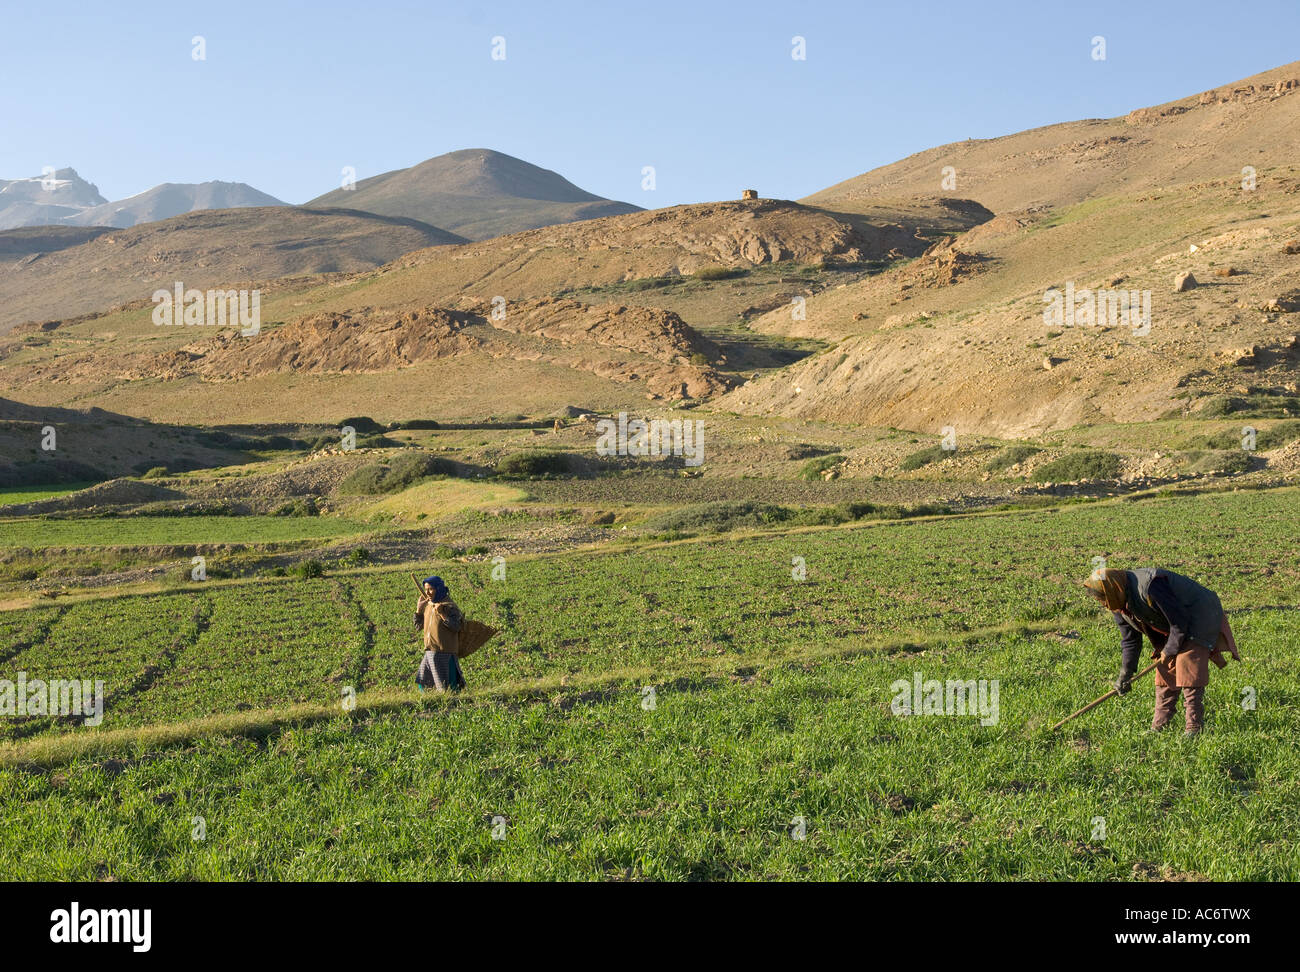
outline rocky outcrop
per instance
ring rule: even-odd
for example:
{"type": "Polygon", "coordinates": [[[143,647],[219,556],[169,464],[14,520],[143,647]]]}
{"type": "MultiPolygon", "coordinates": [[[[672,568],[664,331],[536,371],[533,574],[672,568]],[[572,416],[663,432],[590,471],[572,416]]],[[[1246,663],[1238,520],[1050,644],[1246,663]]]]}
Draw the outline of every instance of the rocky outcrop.
{"type": "Polygon", "coordinates": [[[328,313],[309,316],[249,339],[231,330],[144,362],[138,373],[122,377],[159,377],[170,379],[196,375],[207,380],[234,380],[278,372],[316,373],[356,373],[379,372],[468,351],[481,345],[480,339],[464,332],[467,325],[478,318],[468,314],[437,308],[373,316],[356,313],[328,313]]]}

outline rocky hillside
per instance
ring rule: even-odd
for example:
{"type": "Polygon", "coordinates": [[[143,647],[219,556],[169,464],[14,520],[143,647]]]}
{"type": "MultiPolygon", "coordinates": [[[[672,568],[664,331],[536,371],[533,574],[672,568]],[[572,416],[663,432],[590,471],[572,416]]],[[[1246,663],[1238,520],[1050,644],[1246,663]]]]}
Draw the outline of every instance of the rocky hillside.
{"type": "Polygon", "coordinates": [[[1300,176],[1292,152],[1300,132],[1300,62],[1121,118],[1055,125],[1001,138],[942,146],[836,185],[805,200],[824,206],[859,206],[898,193],[937,196],[945,165],[956,169],[956,190],[994,209],[998,216],[938,244],[915,262],[810,298],[799,319],[782,307],[750,322],[756,331],[832,341],[833,348],[738,388],[719,404],[740,411],[884,424],[936,433],[945,427],[973,434],[1024,435],[1082,424],[1144,421],[1167,415],[1206,415],[1265,399],[1278,414],[1300,414],[1297,380],[1300,291],[1300,176]],[[1121,294],[1142,309],[1136,322],[1116,317],[1121,294]]]}
{"type": "Polygon", "coordinates": [[[1084,424],[1143,421],[1171,414],[1204,414],[1230,400],[1264,397],[1300,415],[1297,381],[1300,359],[1300,170],[1274,170],[1248,195],[1232,178],[1122,198],[1084,212],[1010,214],[941,244],[916,262],[808,300],[805,320],[794,321],[786,308],[753,321],[757,330],[820,337],[834,346],[781,372],[752,381],[719,401],[719,406],[737,411],[888,425],[937,433],[947,425],[963,433],[1023,435],[1084,424]],[[1112,302],[1099,292],[1132,295],[1141,313],[1132,323],[1108,315],[1112,302]],[[1052,319],[1053,292],[1075,298],[1076,314],[1052,319]]]}
{"type": "Polygon", "coordinates": [[[393,263],[366,293],[369,300],[397,303],[431,294],[447,300],[459,295],[503,296],[510,299],[551,295],[579,288],[597,288],[653,278],[690,276],[702,270],[764,266],[782,262],[799,264],[880,260],[919,255],[930,245],[938,227],[966,229],[992,216],[988,211],[960,200],[939,200],[920,206],[890,203],[852,212],[830,212],[788,201],[763,199],[686,205],[549,227],[457,247],[412,253],[393,263]]]}
{"type": "Polygon", "coordinates": [[[20,322],[55,320],[108,309],[117,304],[145,301],[158,288],[170,288],[178,279],[191,287],[202,288],[295,275],[356,271],[375,267],[411,250],[459,242],[462,238],[416,221],[341,210],[309,210],[292,207],[271,207],[205,211],[107,233],[80,232],[93,237],[80,245],[23,230],[0,235],[0,333],[20,322]],[[5,250],[27,250],[19,259],[4,261],[5,250]],[[48,249],[36,249],[44,239],[48,249]]]}
{"type": "MultiPolygon", "coordinates": [[[[982,206],[959,200],[880,204],[834,213],[775,199],[682,206],[538,229],[488,241],[422,248],[375,269],[324,277],[283,277],[263,283],[262,332],[251,342],[226,333],[152,327],[147,297],[103,316],[21,325],[0,348],[0,390],[32,403],[92,402],[141,415],[165,416],[180,402],[207,400],[244,416],[312,418],[326,401],[343,412],[409,415],[416,409],[438,408],[439,414],[473,416],[498,411],[553,410],[552,398],[621,406],[646,399],[708,399],[731,386],[737,369],[784,363],[765,351],[751,355],[739,334],[729,334],[727,353],[692,325],[700,318],[729,327],[759,306],[871,273],[871,268],[923,252],[942,231],[961,231],[991,216],[982,206]]],[[[88,244],[15,264],[8,274],[30,272],[80,251],[102,261],[134,233],[157,243],[160,263],[177,255],[149,233],[202,216],[224,222],[261,212],[268,220],[320,218],[309,211],[280,208],[201,214],[106,234],[88,244]]],[[[250,267],[221,274],[215,261],[231,257],[230,247],[184,255],[184,268],[214,261],[209,287],[238,284],[250,267]]],[[[273,236],[262,240],[258,258],[279,252],[273,236]]],[[[283,252],[312,254],[300,241],[283,252]]],[[[376,223],[402,225],[401,219],[366,217],[376,223]]],[[[205,286],[186,271],[186,286],[205,286]]]]}
{"type": "MultiPolygon", "coordinates": [[[[248,338],[229,328],[211,334],[184,328],[191,341],[171,350],[144,354],[135,347],[114,344],[11,365],[7,376],[29,389],[151,381],[174,382],[180,395],[185,381],[228,384],[275,376],[352,376],[387,374],[450,358],[536,362],[579,371],[616,384],[639,383],[652,398],[705,398],[724,390],[728,383],[713,367],[720,350],[671,312],[654,308],[585,304],[577,301],[543,298],[509,305],[499,317],[490,305],[470,302],[467,310],[430,307],[404,311],[366,311],[311,313],[248,338]]],[[[17,330],[15,338],[26,338],[30,326],[17,330]]],[[[311,417],[308,406],[301,418],[311,417]]]]}

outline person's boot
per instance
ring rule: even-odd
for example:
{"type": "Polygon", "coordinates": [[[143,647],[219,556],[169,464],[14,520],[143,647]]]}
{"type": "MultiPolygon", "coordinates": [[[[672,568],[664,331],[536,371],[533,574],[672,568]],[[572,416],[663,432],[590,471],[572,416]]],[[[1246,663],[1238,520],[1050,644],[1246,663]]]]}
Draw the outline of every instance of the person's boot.
{"type": "Polygon", "coordinates": [[[1155,689],[1155,704],[1151,731],[1156,732],[1165,728],[1170,723],[1175,713],[1179,691],[1175,688],[1157,685],[1155,689]]]}
{"type": "Polygon", "coordinates": [[[1204,721],[1204,687],[1191,687],[1182,689],[1185,714],[1185,736],[1194,736],[1202,732],[1204,721]]]}

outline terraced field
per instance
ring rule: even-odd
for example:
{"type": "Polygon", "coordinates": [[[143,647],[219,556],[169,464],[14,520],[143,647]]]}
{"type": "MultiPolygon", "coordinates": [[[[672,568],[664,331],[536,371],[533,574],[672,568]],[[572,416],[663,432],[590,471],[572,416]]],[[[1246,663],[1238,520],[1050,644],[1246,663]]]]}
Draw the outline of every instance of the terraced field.
{"type": "Polygon", "coordinates": [[[1296,879],[1300,854],[1286,836],[1300,823],[1291,741],[1300,725],[1300,665],[1295,640],[1300,589],[1300,491],[1230,493],[725,537],[510,561],[497,581],[490,563],[434,563],[465,611],[502,629],[496,640],[466,663],[471,689],[455,698],[417,696],[411,683],[420,648],[411,625],[412,583],[404,570],[352,570],[320,578],[192,585],[192,589],[0,613],[0,678],[103,678],[107,695],[102,726],[48,718],[6,719],[0,771],[0,874],[122,878],[651,877],[1121,878],[1151,876],[1296,879]],[[1115,565],[1157,563],[1195,575],[1220,592],[1247,660],[1214,675],[1207,700],[1211,731],[1199,740],[1141,735],[1150,718],[1149,684],[1048,738],[1044,727],[1104,690],[1119,658],[1114,627],[1077,588],[1098,555],[1115,565]],[[997,720],[895,715],[893,682],[925,678],[998,681],[997,720]],[[211,836],[200,844],[190,839],[191,816],[204,816],[211,836]],[[356,709],[343,709],[346,688],[358,691],[356,709]]]}

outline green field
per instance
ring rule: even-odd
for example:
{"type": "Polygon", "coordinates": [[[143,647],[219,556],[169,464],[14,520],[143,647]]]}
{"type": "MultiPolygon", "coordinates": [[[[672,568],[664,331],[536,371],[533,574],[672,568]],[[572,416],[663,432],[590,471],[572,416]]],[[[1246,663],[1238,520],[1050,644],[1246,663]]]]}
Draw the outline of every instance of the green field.
{"type": "Polygon", "coordinates": [[[465,664],[471,689],[457,697],[418,697],[411,683],[419,651],[410,623],[410,577],[396,569],[87,601],[0,613],[0,676],[103,678],[108,701],[100,728],[38,717],[6,720],[0,772],[0,876],[156,878],[693,878],[1124,879],[1147,876],[1293,880],[1300,877],[1300,797],[1291,742],[1300,726],[1295,604],[1300,603],[1300,491],[1219,494],[718,538],[606,552],[516,559],[495,582],[488,562],[436,564],[466,612],[500,627],[501,635],[465,664]],[[1078,589],[1097,555],[1116,565],[1159,564],[1197,576],[1221,593],[1247,662],[1214,674],[1207,698],[1209,731],[1199,739],[1149,735],[1150,682],[1049,737],[1045,727],[1104,690],[1119,660],[1114,627],[1078,589]],[[923,678],[999,681],[999,718],[894,715],[891,682],[923,678]],[[355,712],[340,707],[346,685],[361,692],[355,712]],[[194,816],[204,817],[205,840],[191,840],[194,816]],[[806,840],[792,838],[796,816],[805,818],[806,840]],[[791,576],[802,557],[807,579],[791,576]]]}
{"type": "Polygon", "coordinates": [[[341,518],[197,515],[193,516],[140,516],[57,519],[37,517],[0,519],[0,547],[39,549],[55,547],[78,547],[215,544],[222,543],[270,543],[356,535],[373,527],[341,518]]]}
{"type": "Polygon", "coordinates": [[[0,507],[29,503],[61,496],[94,485],[89,482],[82,482],[53,486],[27,487],[0,487],[0,507]]]}

